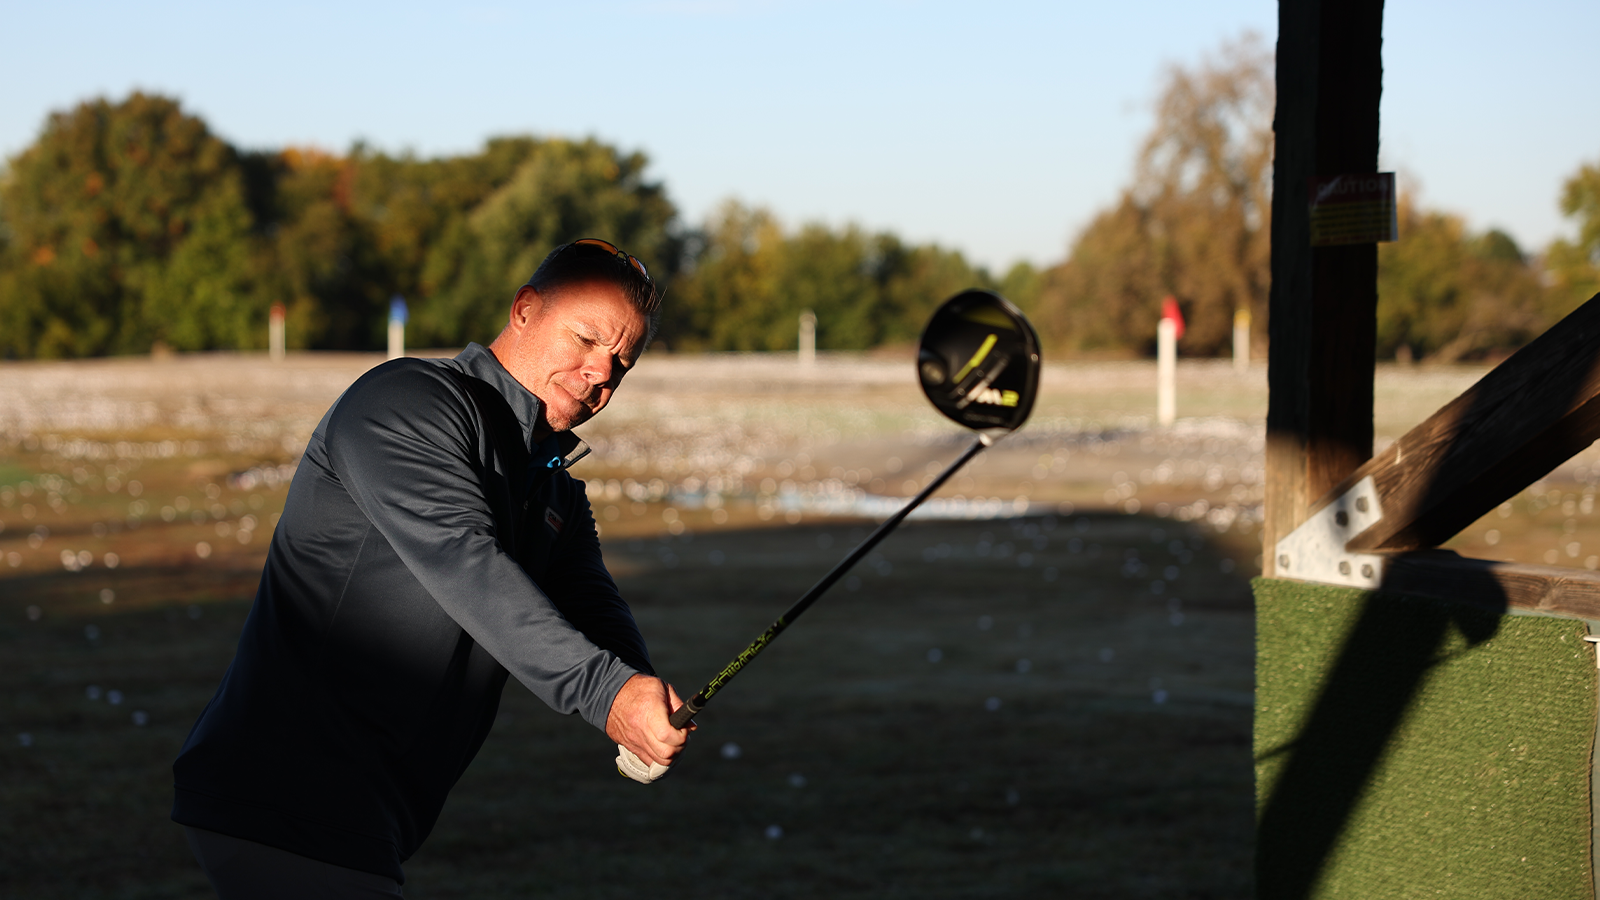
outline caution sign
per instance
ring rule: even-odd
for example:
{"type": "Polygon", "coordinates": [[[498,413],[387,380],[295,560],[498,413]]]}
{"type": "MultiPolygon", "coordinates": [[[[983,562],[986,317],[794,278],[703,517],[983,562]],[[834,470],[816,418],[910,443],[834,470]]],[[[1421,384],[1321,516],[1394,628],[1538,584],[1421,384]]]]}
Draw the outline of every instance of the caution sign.
{"type": "Polygon", "coordinates": [[[1308,180],[1311,246],[1329,246],[1396,241],[1398,237],[1397,207],[1394,173],[1371,173],[1358,175],[1314,176],[1308,180]]]}

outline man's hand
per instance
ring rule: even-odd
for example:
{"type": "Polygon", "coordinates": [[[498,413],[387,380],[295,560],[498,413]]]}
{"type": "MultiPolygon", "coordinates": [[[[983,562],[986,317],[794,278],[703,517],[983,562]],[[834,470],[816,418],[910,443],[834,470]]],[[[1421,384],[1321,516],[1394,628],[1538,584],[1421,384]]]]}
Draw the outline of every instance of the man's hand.
{"type": "Polygon", "coordinates": [[[670,765],[686,743],[689,732],[696,728],[693,724],[682,730],[673,728],[669,721],[670,714],[683,704],[672,687],[656,677],[636,674],[626,682],[615,697],[607,718],[606,733],[615,742],[632,752],[646,764],[670,765]]]}

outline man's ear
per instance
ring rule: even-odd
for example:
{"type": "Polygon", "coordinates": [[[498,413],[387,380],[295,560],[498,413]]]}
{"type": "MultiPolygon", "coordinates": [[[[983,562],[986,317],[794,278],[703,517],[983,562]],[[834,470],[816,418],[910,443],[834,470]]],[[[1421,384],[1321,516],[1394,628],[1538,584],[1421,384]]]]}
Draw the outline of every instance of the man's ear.
{"type": "Polygon", "coordinates": [[[514,297],[509,316],[508,327],[515,331],[520,332],[536,321],[543,309],[545,299],[531,286],[524,285],[514,297]]]}

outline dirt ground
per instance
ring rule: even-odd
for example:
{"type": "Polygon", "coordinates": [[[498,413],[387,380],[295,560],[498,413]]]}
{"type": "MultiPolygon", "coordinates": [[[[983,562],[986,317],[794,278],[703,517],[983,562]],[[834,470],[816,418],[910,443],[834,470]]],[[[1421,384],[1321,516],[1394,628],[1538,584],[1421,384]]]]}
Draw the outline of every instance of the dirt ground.
{"type": "MultiPolygon", "coordinates": [[[[1258,566],[1265,371],[1189,360],[1180,366],[1179,422],[1155,426],[1153,364],[1052,365],[1029,426],[983,454],[715,700],[680,771],[646,789],[616,777],[604,736],[510,687],[494,734],[455,792],[431,839],[409,865],[408,897],[899,896],[1249,897],[1253,627],[1248,580],[1258,566]]],[[[295,460],[324,409],[376,356],[299,354],[278,366],[251,355],[0,364],[0,716],[0,895],[39,897],[201,897],[207,891],[167,813],[171,759],[228,663],[295,460]]],[[[909,359],[823,355],[812,369],[778,354],[646,358],[598,419],[581,430],[595,452],[581,463],[610,563],[665,675],[692,692],[886,515],[964,448],[970,438],[931,410],[916,388],[909,359]]],[[[1463,552],[1583,565],[1600,546],[1590,451],[1461,536],[1463,552]]],[[[1384,369],[1377,385],[1379,443],[1390,440],[1482,375],[1477,369],[1384,369]]]]}

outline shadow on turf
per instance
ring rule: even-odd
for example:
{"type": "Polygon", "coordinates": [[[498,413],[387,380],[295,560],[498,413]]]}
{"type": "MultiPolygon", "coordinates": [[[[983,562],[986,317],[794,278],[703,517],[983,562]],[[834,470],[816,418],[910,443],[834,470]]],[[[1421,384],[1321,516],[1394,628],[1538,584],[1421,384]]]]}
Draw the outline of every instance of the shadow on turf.
{"type": "MultiPolygon", "coordinates": [[[[695,754],[675,778],[648,790],[614,775],[609,744],[585,724],[551,712],[525,691],[509,690],[495,734],[469,770],[415,866],[417,896],[623,897],[670,866],[694,876],[662,896],[792,896],[882,896],[896,883],[907,897],[969,896],[976,892],[1103,897],[1245,895],[1248,876],[1249,793],[1248,712],[1222,704],[1166,705],[994,688],[993,679],[1024,679],[1011,668],[1016,621],[1037,622],[1035,659],[1092,610],[1090,602],[1050,602],[1068,581],[1046,582],[1038,570],[991,557],[1008,574],[1004,591],[972,560],[918,565],[924,544],[977,542],[985,529],[1016,541],[1005,521],[911,523],[884,550],[900,564],[891,575],[862,566],[863,592],[836,596],[708,715],[695,754]],[[950,655],[936,668],[923,655],[933,638],[905,635],[903,656],[882,655],[862,633],[889,628],[936,634],[950,655]],[[862,659],[891,675],[912,659],[916,687],[892,694],[851,688],[883,682],[851,664],[862,659]],[[969,665],[973,684],[955,694],[934,676],[957,664],[969,665]],[[975,630],[979,611],[991,612],[1007,629],[975,630]],[[1154,863],[1136,851],[1155,842],[1173,847],[1154,863]],[[981,599],[981,605],[925,601],[939,593],[981,599]],[[1005,668],[974,662],[989,644],[1005,668]],[[1007,696],[998,713],[981,702],[991,692],[1007,696]],[[736,760],[718,752],[728,740],[745,748],[736,760]],[[783,826],[782,841],[765,836],[774,822],[783,826]]],[[[190,567],[121,569],[117,605],[102,608],[85,573],[54,573],[1,584],[0,607],[21,624],[25,602],[48,606],[48,617],[0,637],[36,644],[36,674],[55,670],[40,717],[24,726],[42,735],[28,759],[62,768],[27,804],[10,799],[25,867],[0,865],[0,895],[99,897],[126,883],[173,886],[165,896],[194,896],[195,868],[168,817],[171,758],[227,665],[254,585],[253,572],[190,567]],[[85,708],[82,682],[122,685],[152,716],[138,729],[100,702],[70,758],[52,748],[85,708]],[[43,841],[22,823],[49,820],[72,839],[43,841]],[[93,647],[81,635],[88,621],[99,621],[103,635],[93,647]],[[218,601],[195,620],[188,603],[218,601]]],[[[668,542],[639,540],[648,568],[627,580],[640,610],[658,621],[651,646],[692,678],[710,672],[847,548],[859,523],[704,533],[669,546],[696,551],[671,568],[654,555],[668,542]],[[704,562],[713,546],[726,551],[728,563],[704,562]],[[760,551],[761,562],[737,567],[744,551],[760,551]]],[[[1122,544],[1149,545],[1149,523],[1119,516],[1088,516],[1094,536],[1116,527],[1094,578],[1104,580],[1104,615],[1125,616],[1122,544]]],[[[1237,613],[1249,602],[1245,586],[1213,574],[1237,613]]],[[[1234,659],[1248,673],[1248,629],[1243,629],[1234,659]]]]}
{"type": "MultiPolygon", "coordinates": [[[[1472,606],[1398,601],[1382,587],[1365,595],[1361,612],[1329,673],[1304,727],[1291,742],[1270,751],[1270,755],[1289,754],[1289,760],[1261,810],[1257,826],[1256,873],[1258,896],[1275,900],[1300,900],[1310,897],[1367,784],[1452,629],[1459,631],[1473,647],[1495,636],[1509,603],[1498,583],[1485,575],[1477,585],[1464,584],[1466,595],[1492,600],[1472,606]]],[[[1432,509],[1457,488],[1432,481],[1417,509],[1432,509]]],[[[1475,408],[1462,413],[1462,421],[1473,421],[1482,411],[1475,408]]]]}
{"type": "Polygon", "coordinates": [[[1400,600],[1380,592],[1370,593],[1305,725],[1293,741],[1270,752],[1291,756],[1259,818],[1257,833],[1257,883],[1260,897],[1276,900],[1297,900],[1311,896],[1325,863],[1428,671],[1438,663],[1441,646],[1454,628],[1474,647],[1496,634],[1505,606],[1497,610],[1400,600]]]}

